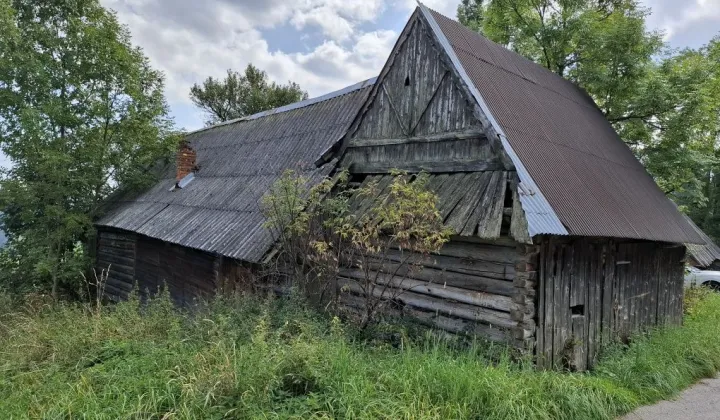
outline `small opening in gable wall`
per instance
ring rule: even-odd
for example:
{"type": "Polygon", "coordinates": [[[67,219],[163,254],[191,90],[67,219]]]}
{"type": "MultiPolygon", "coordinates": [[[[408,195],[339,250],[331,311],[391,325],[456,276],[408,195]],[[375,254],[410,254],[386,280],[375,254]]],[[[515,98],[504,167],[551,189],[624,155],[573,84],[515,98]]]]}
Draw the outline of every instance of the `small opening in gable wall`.
{"type": "Polygon", "coordinates": [[[585,315],[584,310],[584,305],[577,305],[571,307],[571,314],[574,316],[583,316],[585,315]]]}

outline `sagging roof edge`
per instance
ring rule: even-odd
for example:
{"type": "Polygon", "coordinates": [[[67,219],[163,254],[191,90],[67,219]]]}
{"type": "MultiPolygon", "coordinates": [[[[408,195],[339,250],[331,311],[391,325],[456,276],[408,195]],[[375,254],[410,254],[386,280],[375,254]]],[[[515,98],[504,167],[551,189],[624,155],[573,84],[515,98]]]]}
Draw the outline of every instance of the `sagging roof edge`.
{"type": "Polygon", "coordinates": [[[227,121],[207,127],[205,127],[186,133],[186,135],[190,135],[206,131],[215,128],[240,122],[253,120],[275,114],[286,112],[305,107],[356,91],[369,86],[373,85],[378,77],[374,77],[323,95],[269,110],[264,111],[251,115],[227,121]]]}
{"type": "Polygon", "coordinates": [[[569,233],[541,191],[508,141],[501,126],[494,117],[485,101],[466,72],[455,52],[430,11],[426,6],[418,1],[418,7],[430,26],[441,46],[450,59],[462,79],[494,129],[498,134],[506,152],[515,166],[520,181],[518,191],[522,207],[525,213],[528,225],[528,229],[530,237],[541,234],[569,235],[569,233]]]}

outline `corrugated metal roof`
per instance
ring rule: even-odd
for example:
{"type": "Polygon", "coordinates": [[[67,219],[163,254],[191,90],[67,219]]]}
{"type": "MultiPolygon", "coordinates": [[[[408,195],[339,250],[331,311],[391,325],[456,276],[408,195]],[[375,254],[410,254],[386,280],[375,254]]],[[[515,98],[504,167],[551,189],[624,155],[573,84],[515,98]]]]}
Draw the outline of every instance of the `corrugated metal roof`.
{"type": "Polygon", "coordinates": [[[273,244],[273,238],[263,226],[265,220],[260,211],[260,199],[286,169],[292,169],[317,183],[335,167],[333,162],[318,168],[314,163],[324,152],[344,135],[366,97],[374,78],[325,96],[252,116],[227,124],[223,124],[191,133],[185,138],[197,153],[196,163],[200,168],[193,181],[181,188],[170,191],[176,182],[174,167],[168,170],[163,180],[137,198],[119,202],[97,225],[119,228],[180,245],[251,262],[258,262],[273,244]]]}
{"type": "Polygon", "coordinates": [[[690,256],[699,267],[706,268],[710,266],[717,261],[720,260],[720,249],[707,234],[700,229],[687,215],[684,216],[690,225],[691,224],[698,234],[700,235],[704,242],[703,244],[686,244],[690,256]]]}
{"type": "Polygon", "coordinates": [[[516,164],[523,185],[533,190],[520,199],[527,217],[531,235],[544,233],[559,234],[558,219],[570,235],[630,238],[682,243],[702,242],[701,238],[686,221],[675,205],[667,198],[620,138],[589,96],[578,87],[544,68],[462,26],[457,22],[420,6],[439,39],[446,38],[449,45],[443,45],[451,58],[455,57],[473,93],[500,135],[507,152],[516,164]]]}

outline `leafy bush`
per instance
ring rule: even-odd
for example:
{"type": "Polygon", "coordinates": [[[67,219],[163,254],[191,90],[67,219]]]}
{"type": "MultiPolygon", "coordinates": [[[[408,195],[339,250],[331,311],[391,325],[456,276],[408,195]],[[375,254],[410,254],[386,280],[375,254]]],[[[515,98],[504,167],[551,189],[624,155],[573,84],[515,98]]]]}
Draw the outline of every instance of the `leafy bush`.
{"type": "Polygon", "coordinates": [[[67,304],[41,305],[0,314],[0,413],[9,418],[261,418],[366,418],[611,419],[640,405],[670,396],[702,377],[714,375],[720,366],[720,295],[712,294],[699,299],[682,327],[658,331],[634,339],[631,345],[609,349],[594,373],[576,374],[535,370],[530,363],[514,362],[502,348],[476,345],[460,349],[432,336],[412,341],[401,335],[399,345],[369,345],[338,320],[323,318],[292,300],[215,300],[191,315],[173,308],[166,296],[143,306],[136,299],[97,311],[67,304]]]}
{"type": "Polygon", "coordinates": [[[381,187],[379,182],[365,180],[357,189],[349,186],[349,172],[341,172],[333,178],[326,178],[313,187],[309,178],[287,170],[273,185],[262,201],[263,213],[267,220],[266,226],[279,244],[280,251],[267,267],[272,276],[284,276],[291,270],[291,282],[297,291],[326,307],[331,306],[336,297],[337,284],[343,294],[352,292],[363,302],[356,308],[362,330],[375,322],[383,310],[411,287],[405,285],[411,274],[423,270],[423,264],[451,238],[452,230],[445,227],[437,205],[438,197],[429,187],[429,175],[425,173],[412,175],[399,171],[391,171],[392,180],[381,187]],[[344,269],[349,271],[339,283],[338,276],[344,269]]]}

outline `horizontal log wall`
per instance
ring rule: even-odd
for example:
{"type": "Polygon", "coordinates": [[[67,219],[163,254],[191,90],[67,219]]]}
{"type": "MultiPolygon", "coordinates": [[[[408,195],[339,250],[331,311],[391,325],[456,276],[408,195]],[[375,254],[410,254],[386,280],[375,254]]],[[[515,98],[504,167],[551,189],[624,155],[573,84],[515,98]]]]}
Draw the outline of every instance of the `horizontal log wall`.
{"type": "Polygon", "coordinates": [[[602,347],[615,340],[625,340],[634,333],[657,325],[682,323],[683,272],[685,248],[661,243],[646,242],[636,243],[584,238],[573,239],[553,237],[545,240],[537,247],[539,271],[536,356],[541,367],[568,367],[578,370],[584,370],[594,365],[602,347]]]}
{"type": "Polygon", "coordinates": [[[100,230],[98,234],[96,256],[96,268],[98,275],[102,272],[107,275],[107,280],[105,286],[105,293],[109,299],[116,301],[125,300],[133,289],[135,274],[136,235],[132,233],[128,232],[113,230],[100,230]]]}
{"type": "MultiPolygon", "coordinates": [[[[432,255],[423,261],[420,269],[400,264],[405,254],[398,250],[391,250],[385,263],[369,264],[368,271],[375,285],[372,291],[376,299],[393,300],[385,305],[384,314],[413,320],[448,332],[474,335],[524,348],[533,340],[534,328],[532,298],[534,294],[533,274],[528,274],[534,267],[528,267],[529,260],[523,246],[507,240],[490,243],[460,241],[456,239],[445,245],[438,255],[432,255]]],[[[359,315],[365,310],[367,301],[364,297],[366,272],[358,268],[341,270],[339,281],[341,306],[359,315]]]]}
{"type": "Polygon", "coordinates": [[[100,230],[98,235],[97,262],[98,270],[110,270],[105,287],[106,295],[113,300],[126,300],[136,286],[141,296],[155,294],[166,285],[172,299],[179,304],[189,304],[199,298],[211,298],[217,291],[218,268],[218,257],[204,252],[172,244],[129,232],[113,230],[100,230]]]}

